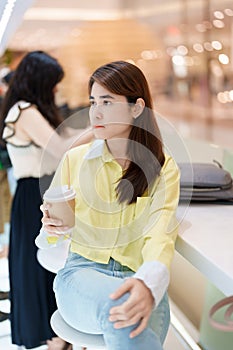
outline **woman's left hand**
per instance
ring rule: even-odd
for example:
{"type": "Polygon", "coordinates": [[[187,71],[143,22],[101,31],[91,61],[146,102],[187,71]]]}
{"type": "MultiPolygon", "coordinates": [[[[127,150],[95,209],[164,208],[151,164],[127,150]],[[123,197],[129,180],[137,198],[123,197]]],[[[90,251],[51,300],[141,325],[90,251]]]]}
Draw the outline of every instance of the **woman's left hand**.
{"type": "Polygon", "coordinates": [[[114,322],[114,327],[118,329],[126,327],[131,326],[139,322],[138,327],[133,330],[130,334],[130,339],[140,334],[146,327],[150,317],[152,310],[154,306],[154,299],[150,290],[141,280],[134,278],[129,278],[113,293],[110,296],[111,299],[118,299],[126,293],[130,293],[129,298],[122,304],[118,306],[110,308],[110,315],[109,320],[114,322]]]}

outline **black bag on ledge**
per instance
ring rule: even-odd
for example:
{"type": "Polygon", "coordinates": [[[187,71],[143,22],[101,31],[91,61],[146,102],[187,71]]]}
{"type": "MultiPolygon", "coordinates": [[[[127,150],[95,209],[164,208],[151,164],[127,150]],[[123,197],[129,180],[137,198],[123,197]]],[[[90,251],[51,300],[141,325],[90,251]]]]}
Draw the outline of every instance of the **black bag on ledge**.
{"type": "Polygon", "coordinates": [[[233,181],[230,173],[221,166],[218,162],[214,161],[215,164],[209,163],[178,163],[179,168],[181,173],[180,186],[180,202],[202,202],[214,203],[233,204],[233,181]]]}

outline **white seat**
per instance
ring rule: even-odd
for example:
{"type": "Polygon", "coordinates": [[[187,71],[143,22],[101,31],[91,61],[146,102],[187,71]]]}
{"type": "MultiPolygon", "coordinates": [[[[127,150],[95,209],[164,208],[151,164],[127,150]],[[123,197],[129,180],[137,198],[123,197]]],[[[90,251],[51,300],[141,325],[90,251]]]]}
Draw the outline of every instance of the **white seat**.
{"type": "Polygon", "coordinates": [[[77,350],[80,349],[86,348],[89,350],[90,348],[97,349],[106,349],[105,343],[102,335],[96,335],[84,333],[77,330],[68,325],[61,316],[58,310],[53,313],[53,314],[51,318],[51,326],[54,331],[59,337],[72,344],[73,344],[73,349],[77,350]]]}
{"type": "Polygon", "coordinates": [[[57,246],[46,249],[38,249],[37,254],[37,258],[40,264],[46,269],[51,272],[56,273],[64,266],[66,259],[67,258],[70,244],[70,240],[66,239],[68,240],[65,240],[57,246]]]}
{"type": "MultiPolygon", "coordinates": [[[[106,349],[102,335],[94,335],[85,333],[78,331],[67,324],[63,319],[60,314],[58,310],[54,312],[51,318],[51,326],[54,331],[59,337],[72,344],[74,350],[84,349],[86,348],[91,350],[90,347],[94,349],[106,349]]],[[[67,240],[57,246],[46,249],[38,249],[37,258],[40,264],[46,269],[51,272],[56,273],[64,266],[68,254],[70,242],[71,241],[67,240]]]]}

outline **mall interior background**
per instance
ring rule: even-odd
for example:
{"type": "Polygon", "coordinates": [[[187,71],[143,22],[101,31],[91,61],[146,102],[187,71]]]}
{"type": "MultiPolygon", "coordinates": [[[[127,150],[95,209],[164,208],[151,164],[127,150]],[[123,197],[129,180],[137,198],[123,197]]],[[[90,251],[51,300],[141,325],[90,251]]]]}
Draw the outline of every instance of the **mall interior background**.
{"type": "Polygon", "coordinates": [[[7,49],[1,58],[1,69],[7,65],[13,70],[25,51],[40,49],[48,51],[57,57],[65,67],[66,77],[60,87],[60,103],[66,101],[72,109],[84,105],[88,102],[86,86],[89,75],[99,65],[109,61],[121,59],[130,61],[138,65],[146,74],[152,90],[157,112],[174,123],[180,133],[186,137],[196,137],[228,147],[232,147],[231,129],[233,125],[232,105],[233,101],[233,5],[232,0],[117,0],[105,1],[55,0],[26,0],[19,6],[16,1],[8,26],[9,33],[3,50],[7,49]],[[14,13],[17,9],[20,14],[14,13]]]}
{"type": "MultiPolygon", "coordinates": [[[[1,34],[0,47],[0,78],[4,76],[8,70],[14,69],[25,52],[40,49],[47,51],[59,59],[65,70],[65,79],[60,85],[56,103],[61,105],[67,103],[71,111],[88,105],[87,82],[92,71],[100,65],[115,60],[127,60],[139,66],[147,76],[153,96],[155,111],[174,126],[181,137],[196,139],[216,144],[232,150],[233,144],[233,0],[135,0],[91,0],[87,1],[77,0],[28,0],[21,1],[0,0],[0,14],[4,13],[7,4],[12,7],[6,22],[0,21],[1,34]]],[[[196,328],[201,327],[206,281],[193,267],[189,266],[180,258],[176,257],[174,275],[175,282],[170,291],[171,295],[196,328]],[[186,272],[192,277],[185,293],[182,291],[184,282],[181,278],[186,272]],[[194,287],[198,292],[195,296],[195,303],[189,299],[194,287]]]]}

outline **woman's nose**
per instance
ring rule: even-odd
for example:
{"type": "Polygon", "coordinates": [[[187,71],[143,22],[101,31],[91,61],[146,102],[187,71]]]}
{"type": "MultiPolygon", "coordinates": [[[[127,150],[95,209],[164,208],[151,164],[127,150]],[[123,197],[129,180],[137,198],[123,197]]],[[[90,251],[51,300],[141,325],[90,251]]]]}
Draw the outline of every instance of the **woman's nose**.
{"type": "Polygon", "coordinates": [[[102,119],[103,117],[102,109],[100,105],[97,105],[94,112],[94,115],[96,119],[102,119]]]}

